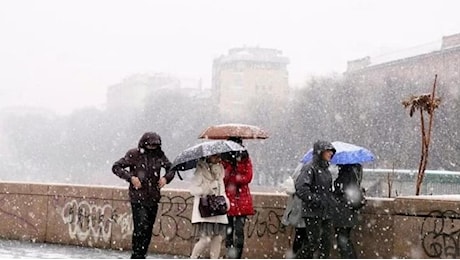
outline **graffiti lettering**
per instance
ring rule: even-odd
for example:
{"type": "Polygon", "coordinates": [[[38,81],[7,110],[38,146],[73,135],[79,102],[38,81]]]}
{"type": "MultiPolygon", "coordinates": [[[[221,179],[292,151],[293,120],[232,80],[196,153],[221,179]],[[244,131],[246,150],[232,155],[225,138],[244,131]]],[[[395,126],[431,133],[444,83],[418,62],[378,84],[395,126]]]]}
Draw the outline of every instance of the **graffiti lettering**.
{"type": "Polygon", "coordinates": [[[442,212],[440,211],[431,211],[428,216],[424,218],[424,221],[421,228],[422,245],[425,252],[429,257],[444,258],[456,258],[460,257],[460,220],[459,218],[460,214],[451,210],[442,212]]]}
{"type": "Polygon", "coordinates": [[[106,242],[110,241],[111,232],[113,219],[111,219],[112,215],[112,210],[111,206],[107,204],[102,206],[97,205],[84,201],[76,202],[78,201],[74,199],[64,205],[60,213],[64,224],[67,224],[70,237],[82,241],[87,240],[90,236],[96,239],[101,239],[106,242]]]}
{"type": "MultiPolygon", "coordinates": [[[[94,240],[100,239],[106,242],[110,241],[113,225],[118,225],[121,229],[121,234],[123,239],[130,238],[133,232],[132,214],[131,211],[121,212],[109,204],[97,205],[84,200],[78,201],[74,199],[65,203],[61,209],[57,209],[63,221],[68,227],[69,236],[80,241],[85,241],[91,238],[94,240]]],[[[178,196],[169,197],[163,196],[159,207],[159,212],[153,232],[153,236],[158,237],[163,237],[169,241],[176,239],[188,241],[193,239],[191,228],[191,209],[193,200],[193,196],[186,197],[178,196]]],[[[265,209],[256,211],[255,215],[250,217],[246,225],[248,239],[253,236],[262,237],[268,235],[275,235],[279,233],[285,233],[286,229],[282,226],[281,221],[282,213],[277,213],[276,209],[265,209]]]]}
{"type": "Polygon", "coordinates": [[[112,219],[114,219],[114,223],[119,225],[121,229],[121,233],[122,239],[130,238],[133,232],[132,213],[130,212],[125,212],[121,214],[117,214],[117,210],[115,208],[113,211],[112,219]]]}
{"type": "MultiPolygon", "coordinates": [[[[64,204],[61,209],[57,208],[59,214],[64,223],[68,226],[68,231],[70,238],[82,241],[87,241],[90,237],[96,240],[101,239],[106,242],[110,241],[111,233],[113,225],[119,225],[121,229],[121,234],[123,239],[128,238],[132,235],[133,231],[132,215],[131,211],[120,213],[109,204],[97,205],[91,203],[85,200],[78,201],[74,199],[64,204]]],[[[191,225],[191,220],[187,208],[192,203],[188,203],[193,197],[184,198],[180,196],[163,197],[159,209],[159,215],[153,232],[153,236],[162,236],[169,241],[178,238],[185,240],[191,239],[191,233],[189,228],[191,225]]]]}
{"type": "Polygon", "coordinates": [[[285,233],[285,229],[283,227],[281,223],[282,213],[281,215],[272,209],[266,209],[262,211],[256,211],[256,214],[249,219],[247,227],[248,230],[247,235],[250,239],[255,233],[258,237],[262,237],[268,234],[274,235],[280,233],[285,233]],[[267,214],[262,214],[262,212],[267,212],[267,214]]]}
{"type": "Polygon", "coordinates": [[[159,218],[153,233],[154,236],[162,236],[168,240],[172,240],[177,237],[183,240],[187,240],[191,239],[191,233],[189,228],[186,227],[191,227],[191,210],[187,211],[188,207],[192,205],[190,201],[193,201],[193,196],[186,198],[179,196],[172,197],[164,197],[162,198],[160,210],[161,214],[159,218]]]}

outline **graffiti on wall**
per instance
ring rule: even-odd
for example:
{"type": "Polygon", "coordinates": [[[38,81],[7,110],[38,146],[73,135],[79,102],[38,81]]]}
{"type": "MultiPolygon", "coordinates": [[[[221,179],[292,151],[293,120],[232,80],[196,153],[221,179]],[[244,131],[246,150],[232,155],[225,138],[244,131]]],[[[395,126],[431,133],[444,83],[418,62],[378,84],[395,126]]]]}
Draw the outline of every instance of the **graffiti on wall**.
{"type": "Polygon", "coordinates": [[[159,216],[156,223],[154,227],[153,236],[161,236],[168,240],[173,240],[177,238],[184,240],[188,240],[192,239],[191,232],[191,209],[193,201],[193,195],[185,198],[181,196],[175,196],[171,197],[163,196],[160,204],[159,205],[159,216]]]}
{"type": "Polygon", "coordinates": [[[256,214],[249,219],[247,227],[247,233],[248,238],[255,236],[259,238],[269,235],[275,235],[279,233],[285,233],[286,229],[281,223],[282,213],[277,213],[280,212],[273,209],[267,209],[261,210],[256,210],[256,214]]]}
{"type": "MultiPolygon", "coordinates": [[[[91,238],[94,241],[101,240],[105,242],[109,242],[112,235],[112,231],[115,227],[120,228],[122,239],[130,238],[133,231],[132,214],[128,207],[125,211],[114,207],[107,203],[100,204],[83,199],[73,199],[69,201],[66,201],[62,207],[55,207],[59,215],[64,223],[67,227],[69,236],[80,241],[85,241],[91,238]]],[[[193,196],[183,197],[178,195],[173,197],[163,196],[159,208],[159,212],[153,232],[153,236],[160,236],[169,241],[177,239],[188,241],[192,239],[191,209],[193,200],[193,196]]],[[[248,238],[255,237],[261,238],[262,237],[287,232],[281,223],[282,212],[274,208],[272,209],[266,207],[262,209],[256,209],[256,215],[249,217],[246,226],[246,233],[248,238]]]]}
{"type": "Polygon", "coordinates": [[[114,220],[114,225],[119,225],[121,233],[121,238],[123,239],[130,238],[133,232],[132,212],[126,212],[118,214],[117,213],[117,208],[113,209],[113,215],[112,219],[114,220]]]}
{"type": "Polygon", "coordinates": [[[67,224],[69,236],[73,239],[77,239],[80,241],[84,241],[91,237],[97,240],[101,239],[105,242],[109,242],[111,237],[112,224],[114,221],[114,216],[112,208],[110,204],[98,205],[85,200],[79,201],[73,199],[67,202],[62,208],[59,213],[65,225],[67,224]]]}
{"type": "Polygon", "coordinates": [[[439,258],[460,258],[460,213],[450,210],[446,211],[433,211],[429,213],[427,217],[425,217],[421,227],[422,245],[427,256],[439,258]]]}

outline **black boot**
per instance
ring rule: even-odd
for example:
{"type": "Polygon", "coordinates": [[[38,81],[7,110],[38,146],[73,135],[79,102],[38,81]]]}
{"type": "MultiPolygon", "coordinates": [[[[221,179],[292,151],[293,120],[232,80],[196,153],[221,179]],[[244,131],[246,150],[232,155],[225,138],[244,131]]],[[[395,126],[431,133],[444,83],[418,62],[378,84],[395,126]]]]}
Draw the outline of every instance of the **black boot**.
{"type": "Polygon", "coordinates": [[[144,255],[138,255],[133,253],[130,258],[133,259],[146,259],[146,256],[144,255]]]}
{"type": "Polygon", "coordinates": [[[240,259],[242,258],[243,248],[238,248],[240,247],[236,248],[236,255],[237,257],[235,258],[240,259]]]}

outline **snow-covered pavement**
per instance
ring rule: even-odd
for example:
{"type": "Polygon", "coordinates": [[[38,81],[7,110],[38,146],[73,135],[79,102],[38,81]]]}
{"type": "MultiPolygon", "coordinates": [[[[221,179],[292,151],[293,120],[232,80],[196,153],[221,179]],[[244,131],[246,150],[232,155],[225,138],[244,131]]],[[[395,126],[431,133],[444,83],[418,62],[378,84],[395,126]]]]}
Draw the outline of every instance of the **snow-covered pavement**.
{"type": "MultiPolygon", "coordinates": [[[[47,259],[67,259],[71,258],[90,259],[123,259],[130,258],[130,251],[121,251],[102,249],[73,246],[52,244],[36,243],[21,241],[0,239],[0,259],[9,258],[31,258],[38,259],[36,258],[47,259]]],[[[154,254],[150,253],[147,258],[159,259],[184,258],[176,256],[154,254]]]]}

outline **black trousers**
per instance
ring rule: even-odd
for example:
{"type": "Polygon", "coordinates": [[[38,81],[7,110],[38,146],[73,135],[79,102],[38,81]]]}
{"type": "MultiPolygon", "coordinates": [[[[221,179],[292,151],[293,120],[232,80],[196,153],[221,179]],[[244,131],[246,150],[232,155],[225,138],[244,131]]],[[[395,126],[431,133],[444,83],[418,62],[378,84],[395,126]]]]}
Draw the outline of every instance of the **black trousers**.
{"type": "Polygon", "coordinates": [[[305,218],[306,228],[306,235],[304,240],[302,246],[301,250],[296,254],[296,258],[313,259],[315,252],[319,252],[318,258],[329,258],[332,242],[333,233],[332,226],[332,220],[328,219],[326,220],[318,218],[305,218]]]}
{"type": "Polygon", "coordinates": [[[132,248],[133,252],[130,258],[137,259],[147,258],[146,257],[151,239],[152,235],[153,227],[156,217],[158,209],[158,204],[149,205],[145,205],[141,203],[131,203],[133,219],[134,228],[132,238],[132,248]]]}
{"type": "Polygon", "coordinates": [[[245,236],[244,232],[244,228],[246,219],[246,216],[228,216],[228,222],[226,240],[227,258],[236,258],[240,259],[242,256],[243,249],[245,236]]]}
{"type": "Polygon", "coordinates": [[[340,257],[343,259],[357,259],[357,256],[352,242],[350,238],[351,229],[353,228],[349,227],[339,227],[341,228],[336,228],[335,230],[337,237],[337,244],[339,251],[340,257]]]}
{"type": "Polygon", "coordinates": [[[296,255],[297,255],[302,247],[303,243],[306,238],[306,228],[295,228],[294,240],[293,243],[292,250],[295,256],[296,255]]]}

